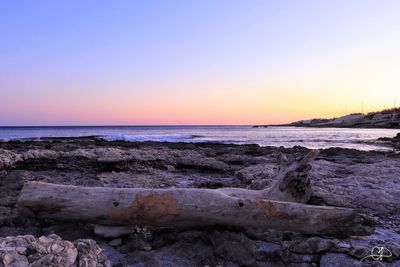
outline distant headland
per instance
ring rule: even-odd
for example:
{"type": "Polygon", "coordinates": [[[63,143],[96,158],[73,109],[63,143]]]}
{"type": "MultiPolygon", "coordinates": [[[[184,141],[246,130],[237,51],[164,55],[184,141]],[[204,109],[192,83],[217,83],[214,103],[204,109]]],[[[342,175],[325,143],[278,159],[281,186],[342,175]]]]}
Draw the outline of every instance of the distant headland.
{"type": "Polygon", "coordinates": [[[349,128],[396,128],[394,129],[400,128],[400,108],[393,108],[391,109],[386,109],[381,111],[366,113],[368,114],[355,113],[335,118],[320,118],[305,120],[301,120],[287,124],[273,125],[276,126],[285,126],[308,127],[326,127],[349,128]]]}

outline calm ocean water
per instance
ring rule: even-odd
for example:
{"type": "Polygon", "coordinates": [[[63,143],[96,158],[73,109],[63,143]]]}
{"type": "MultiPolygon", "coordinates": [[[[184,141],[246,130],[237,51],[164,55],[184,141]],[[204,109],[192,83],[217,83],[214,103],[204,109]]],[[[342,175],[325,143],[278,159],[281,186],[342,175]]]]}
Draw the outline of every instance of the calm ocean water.
{"type": "Polygon", "coordinates": [[[215,142],[239,144],[258,144],[262,146],[277,146],[292,147],[298,145],[310,148],[326,148],[331,147],[354,148],[362,150],[385,150],[390,149],[375,141],[380,137],[394,137],[399,130],[387,129],[357,129],[335,128],[317,128],[283,127],[253,128],[250,126],[91,126],[89,127],[0,127],[0,141],[6,141],[15,139],[22,140],[30,140],[35,139],[39,140],[43,137],[65,137],[96,136],[110,141],[114,140],[137,141],[185,142],[215,142]]]}

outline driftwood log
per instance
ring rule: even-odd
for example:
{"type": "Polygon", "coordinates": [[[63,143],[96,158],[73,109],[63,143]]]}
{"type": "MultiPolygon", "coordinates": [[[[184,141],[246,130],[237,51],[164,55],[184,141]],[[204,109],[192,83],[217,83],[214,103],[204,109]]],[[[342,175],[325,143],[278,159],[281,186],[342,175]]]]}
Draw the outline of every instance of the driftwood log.
{"type": "Polygon", "coordinates": [[[364,235],[371,233],[372,227],[363,225],[364,217],[360,216],[354,209],[333,207],[307,205],[293,201],[304,202],[310,198],[311,190],[308,176],[309,164],[316,155],[314,150],[305,157],[296,161],[278,172],[276,183],[270,189],[258,190],[251,190],[230,188],[214,189],[181,189],[177,188],[165,189],[86,187],[50,184],[39,182],[29,182],[24,185],[17,204],[20,213],[24,215],[64,221],[69,220],[75,220],[104,225],[144,225],[162,227],[187,227],[213,225],[226,225],[264,229],[271,229],[293,231],[308,234],[364,235]]]}
{"type": "Polygon", "coordinates": [[[246,198],[257,198],[271,200],[285,201],[289,202],[306,203],[308,202],[311,196],[312,192],[309,176],[309,172],[311,169],[311,164],[320,151],[317,150],[312,150],[304,157],[296,160],[289,165],[288,160],[283,154],[278,155],[279,165],[278,172],[274,179],[275,181],[271,187],[261,190],[250,190],[239,188],[222,188],[218,190],[230,196],[246,198]]]}

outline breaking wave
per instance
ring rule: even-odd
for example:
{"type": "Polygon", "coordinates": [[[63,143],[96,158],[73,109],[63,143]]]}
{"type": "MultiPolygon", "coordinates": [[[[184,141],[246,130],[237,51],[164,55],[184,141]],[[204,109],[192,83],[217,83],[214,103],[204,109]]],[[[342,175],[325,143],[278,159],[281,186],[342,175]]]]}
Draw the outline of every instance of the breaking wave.
{"type": "Polygon", "coordinates": [[[338,147],[365,150],[375,150],[386,151],[394,149],[389,145],[377,139],[383,137],[392,137],[396,135],[399,130],[393,129],[352,129],[340,128],[334,129],[328,128],[274,127],[259,129],[255,129],[249,126],[82,126],[62,127],[0,127],[0,143],[10,141],[21,141],[19,142],[64,138],[97,138],[101,140],[112,141],[141,142],[151,141],[156,142],[213,143],[238,144],[256,144],[260,146],[280,146],[287,147],[300,146],[317,149],[321,148],[338,147]]]}

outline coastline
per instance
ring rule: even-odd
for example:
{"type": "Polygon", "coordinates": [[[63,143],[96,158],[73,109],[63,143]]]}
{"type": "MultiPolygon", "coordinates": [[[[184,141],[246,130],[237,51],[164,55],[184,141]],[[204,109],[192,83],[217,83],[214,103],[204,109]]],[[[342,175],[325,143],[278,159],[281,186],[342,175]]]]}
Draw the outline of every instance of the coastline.
{"type": "Polygon", "coordinates": [[[50,139],[87,138],[97,138],[112,141],[147,142],[145,141],[166,142],[209,143],[242,144],[257,144],[261,146],[281,146],[285,147],[302,146],[316,149],[333,147],[352,148],[362,150],[370,150],[389,151],[393,148],[385,143],[378,140],[380,137],[390,138],[399,132],[395,129],[373,129],[337,128],[283,127],[278,127],[256,128],[248,126],[215,126],[211,127],[195,126],[186,127],[170,126],[142,126],[127,126],[122,128],[111,126],[103,127],[85,127],[81,128],[71,127],[65,127],[61,128],[55,127],[17,128],[10,128],[0,132],[0,142],[13,141],[37,141],[50,139]]]}
{"type": "Polygon", "coordinates": [[[285,124],[280,124],[279,126],[311,127],[318,128],[358,128],[369,129],[373,128],[384,129],[400,129],[400,108],[393,108],[374,112],[370,112],[366,114],[362,113],[354,113],[346,115],[340,117],[330,118],[318,118],[303,120],[285,124]]]}
{"type": "Polygon", "coordinates": [[[355,208],[362,213],[373,217],[376,222],[376,232],[371,236],[342,238],[326,236],[308,236],[291,232],[269,231],[260,232],[253,229],[235,229],[221,226],[180,230],[168,229],[147,229],[146,235],[140,232],[113,238],[105,238],[94,234],[92,226],[38,220],[19,216],[15,207],[16,200],[23,183],[27,181],[41,181],[53,183],[87,186],[164,188],[210,188],[233,187],[256,189],[271,184],[277,169],[277,158],[280,152],[292,159],[305,154],[309,149],[297,146],[292,148],[274,147],[261,147],[257,145],[237,145],[213,143],[178,143],[105,141],[94,138],[51,138],[40,141],[13,141],[0,143],[0,195],[3,200],[0,204],[0,237],[30,234],[36,236],[54,234],[71,241],[84,238],[90,238],[96,241],[111,261],[116,264],[143,264],[147,266],[165,265],[172,262],[179,266],[221,265],[226,266],[267,266],[273,264],[277,266],[303,264],[303,266],[333,262],[357,266],[359,260],[366,256],[376,244],[385,244],[393,254],[392,258],[384,260],[398,265],[400,261],[400,200],[398,194],[400,187],[397,175],[400,171],[400,154],[337,148],[321,149],[310,173],[313,192],[310,204],[355,208]]]}
{"type": "Polygon", "coordinates": [[[346,125],[326,124],[321,124],[323,125],[317,124],[307,124],[294,122],[294,123],[285,124],[271,125],[266,126],[269,127],[296,127],[317,128],[336,128],[347,129],[345,128],[352,129],[399,129],[400,131],[400,126],[389,126],[369,125],[346,125]]]}

